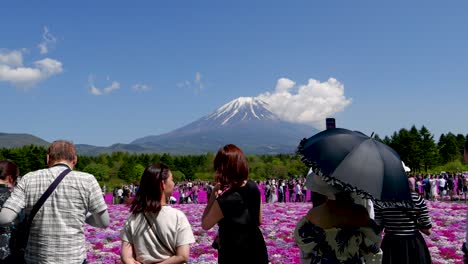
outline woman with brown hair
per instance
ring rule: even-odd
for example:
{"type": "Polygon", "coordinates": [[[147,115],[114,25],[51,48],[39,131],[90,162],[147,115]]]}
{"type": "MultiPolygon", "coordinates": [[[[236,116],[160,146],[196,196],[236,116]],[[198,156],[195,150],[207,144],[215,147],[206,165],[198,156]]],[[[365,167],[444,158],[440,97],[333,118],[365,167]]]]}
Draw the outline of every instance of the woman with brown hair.
{"type": "Polygon", "coordinates": [[[185,263],[189,260],[190,244],[195,242],[191,226],[187,218],[183,212],[167,205],[167,201],[171,196],[175,185],[172,177],[172,173],[166,165],[162,164],[155,164],[146,168],[142,176],[139,188],[134,199],[131,204],[130,209],[131,214],[127,220],[121,234],[122,241],[121,258],[122,262],[126,264],[145,263],[185,263]]]}
{"type": "Polygon", "coordinates": [[[248,166],[247,161],[241,149],[231,143],[219,149],[214,161],[215,179],[217,183],[211,195],[202,217],[202,227],[205,231],[211,229],[215,224],[219,224],[219,240],[218,263],[250,263],[261,264],[268,263],[268,256],[265,242],[262,234],[259,228],[262,216],[261,209],[261,195],[256,183],[248,179],[248,166]]]}

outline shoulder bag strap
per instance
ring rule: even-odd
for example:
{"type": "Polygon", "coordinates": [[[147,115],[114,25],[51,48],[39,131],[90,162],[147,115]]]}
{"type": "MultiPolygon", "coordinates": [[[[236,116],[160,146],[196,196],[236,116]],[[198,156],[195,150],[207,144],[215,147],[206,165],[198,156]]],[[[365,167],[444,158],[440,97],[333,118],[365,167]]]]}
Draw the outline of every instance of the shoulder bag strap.
{"type": "Polygon", "coordinates": [[[62,180],[71,170],[70,168],[67,168],[59,175],[42,195],[40,198],[33,207],[32,211],[28,217],[28,222],[30,226],[36,214],[51,194],[62,180]]]}
{"type": "Polygon", "coordinates": [[[159,243],[160,244],[168,251],[173,255],[175,255],[175,252],[161,240],[157,231],[157,230],[154,229],[153,226],[150,221],[147,217],[145,213],[143,211],[143,216],[144,216],[150,228],[155,235],[159,243]]]}

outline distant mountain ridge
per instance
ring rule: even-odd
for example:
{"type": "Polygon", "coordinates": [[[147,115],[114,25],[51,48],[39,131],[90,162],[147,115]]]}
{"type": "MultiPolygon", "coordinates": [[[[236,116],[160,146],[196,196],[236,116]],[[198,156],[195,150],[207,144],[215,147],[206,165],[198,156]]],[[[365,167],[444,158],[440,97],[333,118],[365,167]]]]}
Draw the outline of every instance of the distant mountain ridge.
{"type": "Polygon", "coordinates": [[[0,133],[0,148],[17,148],[28,145],[47,146],[50,144],[50,143],[38,137],[28,134],[5,133],[0,133]]]}
{"type": "MultiPolygon", "coordinates": [[[[79,155],[91,156],[119,151],[137,153],[167,153],[175,155],[204,154],[208,152],[216,152],[221,146],[231,143],[238,145],[247,154],[269,154],[294,153],[301,139],[309,137],[319,131],[311,126],[283,121],[270,111],[268,104],[256,98],[248,97],[241,97],[227,103],[209,114],[191,123],[167,133],[159,135],[151,135],[137,139],[128,144],[117,143],[107,147],[95,146],[77,143],[76,147],[79,155]]],[[[48,142],[28,134],[12,134],[0,133],[0,147],[17,147],[30,144],[48,146],[48,142]]]]}

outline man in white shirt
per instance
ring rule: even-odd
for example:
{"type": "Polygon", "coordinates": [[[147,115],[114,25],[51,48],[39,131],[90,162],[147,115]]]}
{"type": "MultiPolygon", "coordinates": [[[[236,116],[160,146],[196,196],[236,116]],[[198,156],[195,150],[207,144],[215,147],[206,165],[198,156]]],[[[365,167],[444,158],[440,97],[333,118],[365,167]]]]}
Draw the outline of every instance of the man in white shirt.
{"type": "Polygon", "coordinates": [[[119,203],[120,204],[124,203],[123,202],[123,189],[121,188],[120,187],[117,191],[117,195],[119,203]]]}
{"type": "Polygon", "coordinates": [[[294,191],[296,195],[296,202],[299,201],[303,202],[302,197],[303,194],[302,193],[301,183],[300,181],[296,181],[298,182],[296,183],[294,191]]]}
{"type": "MultiPolygon", "coordinates": [[[[83,225],[85,222],[95,227],[106,228],[109,224],[109,217],[100,186],[94,176],[87,173],[71,170],[63,179],[37,213],[31,224],[29,238],[25,254],[25,263],[56,263],[77,264],[86,263],[86,249],[84,229],[83,225]]],[[[24,209],[27,217],[30,213],[34,205],[58,175],[67,169],[73,169],[77,161],[76,150],[72,143],[60,140],[52,143],[47,152],[47,162],[48,168],[31,172],[23,176],[4,205],[0,212],[0,225],[7,225],[16,219],[18,214],[24,209]]]]}
{"type": "Polygon", "coordinates": [[[445,176],[441,176],[440,180],[439,178],[439,182],[440,196],[442,197],[446,195],[446,181],[445,177],[447,176],[443,175],[445,176]]]}

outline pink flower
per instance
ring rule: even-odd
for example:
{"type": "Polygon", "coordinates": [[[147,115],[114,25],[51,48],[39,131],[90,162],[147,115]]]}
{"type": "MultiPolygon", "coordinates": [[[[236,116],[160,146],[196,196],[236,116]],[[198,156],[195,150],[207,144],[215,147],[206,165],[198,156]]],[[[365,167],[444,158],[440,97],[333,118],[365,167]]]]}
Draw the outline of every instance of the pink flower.
{"type": "MultiPolygon", "coordinates": [[[[460,249],[465,236],[466,212],[468,208],[468,204],[447,202],[427,202],[433,225],[431,236],[424,236],[434,263],[462,263],[462,253],[460,249]]],[[[270,260],[272,264],[281,264],[300,263],[298,249],[294,244],[293,231],[297,222],[312,206],[308,203],[277,203],[263,205],[263,222],[261,229],[266,242],[270,260]]],[[[110,227],[104,230],[85,226],[87,257],[88,263],[120,263],[120,232],[129,213],[128,207],[121,205],[108,205],[111,221],[110,227]]],[[[217,232],[217,228],[207,231],[202,230],[200,220],[205,204],[172,205],[183,211],[189,219],[197,242],[191,246],[191,252],[189,263],[217,263],[218,252],[210,246],[217,232]]]]}

